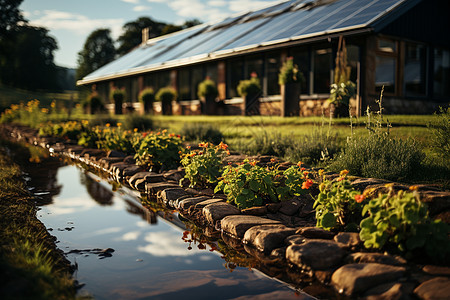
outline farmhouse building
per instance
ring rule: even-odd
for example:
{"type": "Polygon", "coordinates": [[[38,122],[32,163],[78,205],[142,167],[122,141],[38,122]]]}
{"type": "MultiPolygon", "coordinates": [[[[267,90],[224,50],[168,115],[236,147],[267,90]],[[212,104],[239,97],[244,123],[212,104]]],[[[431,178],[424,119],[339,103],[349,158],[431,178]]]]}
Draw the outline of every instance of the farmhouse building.
{"type": "MultiPolygon", "coordinates": [[[[240,80],[249,79],[252,74],[260,79],[262,90],[257,113],[265,115],[279,115],[282,105],[278,75],[281,65],[288,57],[292,57],[304,77],[298,99],[299,110],[285,115],[320,115],[329,109],[330,86],[333,82],[336,56],[340,37],[345,38],[348,64],[351,68],[350,78],[356,85],[356,96],[350,101],[354,113],[360,114],[379,97],[383,85],[384,89],[383,103],[386,113],[405,114],[431,113],[450,102],[450,0],[292,0],[280,2],[262,9],[229,17],[217,23],[204,24],[171,34],[151,39],[144,38],[142,44],[123,56],[97,70],[78,81],[78,85],[90,86],[108,104],[110,89],[123,87],[127,94],[127,102],[133,102],[138,109],[138,93],[146,87],[151,87],[156,91],[165,86],[172,86],[178,91],[178,99],[173,104],[173,114],[200,114],[200,102],[197,95],[198,84],[209,76],[217,85],[219,94],[216,102],[218,114],[241,114],[244,107],[236,89],[240,80]]],[[[155,102],[156,112],[161,110],[155,102]]]]}

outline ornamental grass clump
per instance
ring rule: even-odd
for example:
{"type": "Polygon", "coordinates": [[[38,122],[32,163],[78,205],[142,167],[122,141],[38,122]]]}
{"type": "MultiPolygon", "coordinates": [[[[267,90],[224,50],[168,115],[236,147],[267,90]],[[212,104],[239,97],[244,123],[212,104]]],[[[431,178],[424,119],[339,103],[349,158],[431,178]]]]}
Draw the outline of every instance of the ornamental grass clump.
{"type": "Polygon", "coordinates": [[[140,143],[135,155],[136,163],[144,167],[149,170],[157,172],[177,168],[180,164],[180,157],[179,152],[182,151],[182,140],[180,135],[176,135],[172,133],[168,134],[166,130],[158,132],[143,132],[141,135],[140,143]]]}
{"type": "Polygon", "coordinates": [[[143,105],[144,109],[145,112],[148,113],[152,112],[153,107],[153,103],[155,100],[155,94],[153,89],[149,87],[148,88],[144,88],[139,94],[138,98],[141,104],[143,105]]]}
{"type": "Polygon", "coordinates": [[[379,194],[377,198],[372,199],[363,207],[362,215],[367,217],[361,221],[360,225],[361,229],[360,233],[360,237],[364,244],[368,248],[383,249],[397,251],[406,254],[407,257],[420,256],[424,253],[433,259],[441,263],[443,259],[448,261],[450,253],[450,244],[448,236],[450,229],[449,225],[439,220],[433,220],[429,217],[426,204],[420,201],[416,186],[411,187],[412,192],[402,191],[395,193],[391,184],[389,184],[389,193],[379,194]]]}
{"type": "Polygon", "coordinates": [[[221,142],[218,146],[207,142],[198,144],[200,149],[190,150],[190,147],[187,148],[188,152],[181,154],[181,163],[185,170],[185,174],[184,178],[188,179],[190,183],[190,187],[213,187],[217,182],[223,170],[223,158],[229,154],[228,145],[221,142]]]}
{"type": "Polygon", "coordinates": [[[434,151],[442,156],[444,160],[448,163],[450,162],[450,106],[446,108],[440,107],[439,111],[436,115],[436,121],[428,125],[430,132],[431,140],[431,144],[434,151]]]}
{"type": "MultiPolygon", "coordinates": [[[[316,199],[313,207],[316,209],[316,216],[317,222],[316,226],[328,230],[334,230],[357,231],[359,222],[361,221],[361,212],[366,195],[360,193],[354,189],[347,177],[348,171],[346,170],[342,170],[339,177],[333,181],[327,180],[324,175],[322,183],[319,186],[320,192],[316,199]]],[[[319,174],[323,172],[322,170],[319,174]]]]}

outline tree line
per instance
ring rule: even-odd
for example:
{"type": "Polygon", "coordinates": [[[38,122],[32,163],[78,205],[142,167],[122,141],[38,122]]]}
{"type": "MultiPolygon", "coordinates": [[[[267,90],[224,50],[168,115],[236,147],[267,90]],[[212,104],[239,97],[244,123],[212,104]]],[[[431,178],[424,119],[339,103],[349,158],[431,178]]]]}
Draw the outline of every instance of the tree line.
{"type": "Polygon", "coordinates": [[[80,79],[106,64],[132,50],[142,42],[142,30],[149,27],[149,38],[152,38],[167,34],[191,27],[200,24],[200,21],[196,19],[186,21],[183,25],[177,25],[156,21],[148,17],[141,17],[134,21],[126,23],[123,27],[123,31],[122,35],[118,37],[117,42],[118,45],[116,49],[114,40],[112,39],[110,29],[104,28],[98,29],[92,32],[87,38],[83,48],[78,54],[78,60],[77,79],[80,79]]]}
{"type": "MultiPolygon", "coordinates": [[[[25,19],[19,7],[24,0],[0,0],[0,83],[7,86],[30,90],[47,90],[56,91],[66,89],[70,86],[74,86],[74,80],[68,80],[69,73],[67,68],[57,66],[54,61],[54,51],[58,49],[57,41],[49,34],[49,30],[43,27],[33,26],[25,19]]],[[[78,54],[78,66],[75,79],[80,79],[120,56],[128,52],[141,43],[142,35],[142,29],[149,28],[149,37],[151,38],[177,31],[199,24],[199,20],[190,20],[179,26],[168,23],[155,21],[148,17],[141,17],[136,20],[123,25],[123,34],[115,41],[111,38],[111,30],[103,28],[95,30],[88,36],[82,49],[78,54]]]]}

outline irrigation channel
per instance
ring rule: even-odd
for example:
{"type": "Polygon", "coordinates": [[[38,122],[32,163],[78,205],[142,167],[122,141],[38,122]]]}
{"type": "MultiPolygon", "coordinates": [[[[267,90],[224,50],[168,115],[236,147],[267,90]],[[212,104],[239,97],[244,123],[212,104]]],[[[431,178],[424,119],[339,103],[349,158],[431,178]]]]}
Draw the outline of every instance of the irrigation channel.
{"type": "Polygon", "coordinates": [[[229,259],[232,255],[220,252],[220,241],[204,243],[193,239],[191,230],[176,212],[145,208],[141,203],[138,193],[127,188],[111,184],[108,180],[90,172],[79,165],[66,163],[56,158],[51,158],[27,171],[28,188],[40,199],[38,203],[38,217],[57,240],[58,247],[66,253],[67,257],[76,268],[74,276],[83,287],[78,291],[81,296],[88,295],[98,299],[309,299],[313,298],[293,285],[269,277],[240,258],[238,263],[229,259]]]}

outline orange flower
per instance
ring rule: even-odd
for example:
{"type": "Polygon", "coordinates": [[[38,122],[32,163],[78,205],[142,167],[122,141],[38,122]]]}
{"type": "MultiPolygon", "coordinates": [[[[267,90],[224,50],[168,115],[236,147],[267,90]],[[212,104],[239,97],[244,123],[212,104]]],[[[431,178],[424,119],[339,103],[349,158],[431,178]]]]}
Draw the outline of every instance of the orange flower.
{"type": "Polygon", "coordinates": [[[308,180],[304,181],[301,188],[304,189],[308,189],[313,185],[313,181],[310,179],[306,179],[308,180]]]}
{"type": "Polygon", "coordinates": [[[300,161],[297,163],[298,168],[299,167],[302,167],[300,166],[304,163],[300,161]]]}
{"type": "Polygon", "coordinates": [[[359,195],[355,195],[355,201],[358,203],[362,203],[364,201],[365,197],[365,195],[363,194],[359,195]]]}
{"type": "Polygon", "coordinates": [[[415,185],[412,186],[411,187],[410,185],[409,190],[414,191],[419,189],[419,187],[415,185]]]}
{"type": "Polygon", "coordinates": [[[196,152],[192,152],[190,155],[190,157],[193,157],[197,155],[197,153],[196,152]]]}
{"type": "Polygon", "coordinates": [[[169,137],[174,137],[176,135],[172,133],[171,134],[170,132],[169,137]]]}
{"type": "Polygon", "coordinates": [[[227,150],[226,154],[227,152],[227,155],[230,155],[230,151],[227,150]]]}
{"type": "Polygon", "coordinates": [[[255,161],[253,161],[249,163],[251,166],[255,166],[257,162],[255,161]]]}
{"type": "Polygon", "coordinates": [[[310,173],[308,171],[304,171],[303,174],[305,176],[306,176],[310,173]]]}
{"type": "Polygon", "coordinates": [[[299,170],[304,171],[307,169],[303,167],[299,170]]]}
{"type": "Polygon", "coordinates": [[[346,176],[349,172],[349,171],[345,169],[340,172],[340,176],[346,176]]]}
{"type": "Polygon", "coordinates": [[[191,146],[187,146],[186,149],[189,149],[187,150],[191,149],[191,146]]]}
{"type": "Polygon", "coordinates": [[[106,123],[105,127],[106,125],[106,127],[110,127],[110,123],[106,123]]]}
{"type": "Polygon", "coordinates": [[[218,146],[219,148],[223,150],[227,150],[228,149],[228,145],[222,142],[220,142],[218,146]]]}
{"type": "Polygon", "coordinates": [[[271,158],[270,162],[274,163],[275,161],[276,163],[276,159],[275,158],[271,158]]]}

